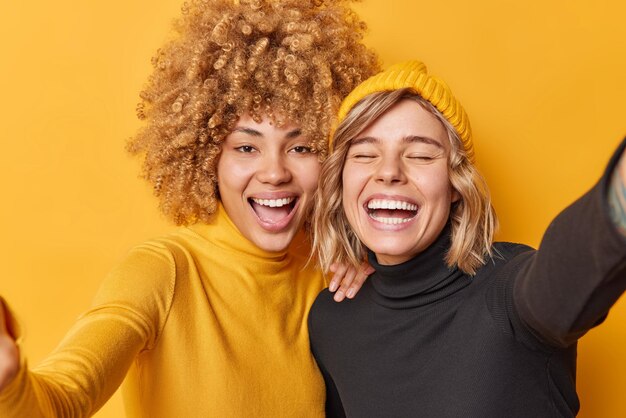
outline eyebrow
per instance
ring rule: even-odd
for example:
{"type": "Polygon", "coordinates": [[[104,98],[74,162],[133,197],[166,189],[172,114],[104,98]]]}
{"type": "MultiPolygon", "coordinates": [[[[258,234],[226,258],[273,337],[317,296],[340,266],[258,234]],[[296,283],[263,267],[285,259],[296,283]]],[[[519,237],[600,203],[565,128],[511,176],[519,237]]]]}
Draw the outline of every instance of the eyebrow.
{"type": "MultiPolygon", "coordinates": [[[[402,138],[402,142],[407,143],[423,143],[435,146],[441,149],[444,149],[443,145],[438,141],[432,138],[423,136],[414,135],[410,135],[402,138]]],[[[351,141],[351,146],[363,144],[379,144],[383,141],[381,139],[376,137],[366,136],[351,141]]]]}
{"type": "MultiPolygon", "coordinates": [[[[258,137],[264,137],[263,133],[255,129],[249,127],[242,126],[236,127],[231,132],[240,132],[251,136],[258,137]]],[[[292,139],[300,136],[302,133],[301,129],[297,128],[286,133],[285,138],[292,139]]]]}

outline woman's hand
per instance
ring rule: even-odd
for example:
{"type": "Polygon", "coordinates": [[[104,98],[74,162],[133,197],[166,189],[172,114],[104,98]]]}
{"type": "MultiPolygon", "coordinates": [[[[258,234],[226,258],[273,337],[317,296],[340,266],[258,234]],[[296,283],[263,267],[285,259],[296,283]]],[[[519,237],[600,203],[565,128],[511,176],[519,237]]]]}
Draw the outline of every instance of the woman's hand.
{"type": "Polygon", "coordinates": [[[335,292],[334,299],[337,302],[341,302],[345,297],[352,299],[360,289],[363,284],[369,275],[373,273],[374,269],[367,262],[363,262],[358,268],[352,266],[335,263],[330,266],[330,271],[334,273],[329,285],[329,289],[331,292],[335,292]]]}
{"type": "Polygon", "coordinates": [[[10,323],[8,321],[8,314],[0,297],[0,392],[13,381],[19,370],[19,351],[11,331],[10,323]]]}
{"type": "Polygon", "coordinates": [[[618,163],[614,170],[609,187],[608,195],[608,199],[611,217],[619,231],[626,238],[626,150],[622,154],[618,163]]]}

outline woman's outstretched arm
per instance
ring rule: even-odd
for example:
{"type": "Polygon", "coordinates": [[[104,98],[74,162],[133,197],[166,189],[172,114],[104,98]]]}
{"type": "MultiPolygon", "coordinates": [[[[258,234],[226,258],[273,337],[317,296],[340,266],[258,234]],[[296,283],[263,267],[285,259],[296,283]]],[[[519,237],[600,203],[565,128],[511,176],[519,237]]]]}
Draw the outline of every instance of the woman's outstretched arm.
{"type": "Polygon", "coordinates": [[[522,321],[541,339],[551,345],[562,347],[570,345],[590,329],[602,321],[611,307],[626,289],[626,247],[624,194],[626,155],[626,139],[614,155],[599,183],[555,218],[545,233],[538,251],[531,256],[516,275],[513,292],[514,305],[522,321]]]}
{"type": "Polygon", "coordinates": [[[4,418],[73,417],[87,417],[93,415],[112,395],[121,383],[140,350],[149,349],[155,344],[166,317],[173,295],[174,268],[172,259],[165,250],[143,246],[135,249],[123,263],[111,272],[98,293],[92,308],[80,317],[57,348],[42,363],[31,369],[24,358],[19,356],[19,336],[12,332],[14,322],[11,313],[3,307],[0,330],[0,416],[4,418]]]}

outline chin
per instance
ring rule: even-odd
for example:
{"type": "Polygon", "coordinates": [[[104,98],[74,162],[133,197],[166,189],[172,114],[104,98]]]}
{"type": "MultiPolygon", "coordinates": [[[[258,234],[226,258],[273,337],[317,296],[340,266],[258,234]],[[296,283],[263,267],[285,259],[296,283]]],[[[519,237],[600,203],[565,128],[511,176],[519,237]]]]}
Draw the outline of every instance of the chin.
{"type": "Polygon", "coordinates": [[[409,260],[419,253],[418,249],[414,244],[407,248],[407,240],[402,240],[394,239],[387,242],[383,240],[379,239],[377,240],[370,240],[370,245],[364,241],[366,247],[376,255],[376,257],[380,264],[399,264],[409,260]],[[381,259],[389,262],[381,262],[381,259]]]}
{"type": "Polygon", "coordinates": [[[297,232],[297,228],[296,230],[283,231],[283,232],[277,234],[273,234],[263,233],[256,236],[250,240],[259,248],[264,251],[271,252],[280,252],[285,250],[289,247],[295,236],[297,232]]]}
{"type": "Polygon", "coordinates": [[[413,258],[416,254],[401,252],[381,251],[379,252],[372,250],[376,256],[376,258],[380,264],[385,265],[395,265],[403,263],[413,258]]]}

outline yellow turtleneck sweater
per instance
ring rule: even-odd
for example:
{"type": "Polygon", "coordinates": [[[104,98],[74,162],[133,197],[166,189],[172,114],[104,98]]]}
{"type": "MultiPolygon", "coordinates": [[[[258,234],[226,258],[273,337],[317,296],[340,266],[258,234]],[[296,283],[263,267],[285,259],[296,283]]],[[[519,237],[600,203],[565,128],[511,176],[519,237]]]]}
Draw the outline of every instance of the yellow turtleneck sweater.
{"type": "Polygon", "coordinates": [[[324,413],[324,384],[309,349],[307,317],[311,304],[324,285],[321,273],[310,266],[305,268],[309,249],[302,232],[284,253],[266,253],[245,239],[220,207],[212,222],[180,229],[163,238],[150,241],[133,249],[125,260],[105,280],[90,310],[81,316],[57,349],[39,366],[29,371],[24,360],[18,376],[0,395],[0,417],[79,417],[91,415],[109,398],[126,376],[123,387],[128,417],[160,418],[201,417],[322,417],[324,413]]]}

